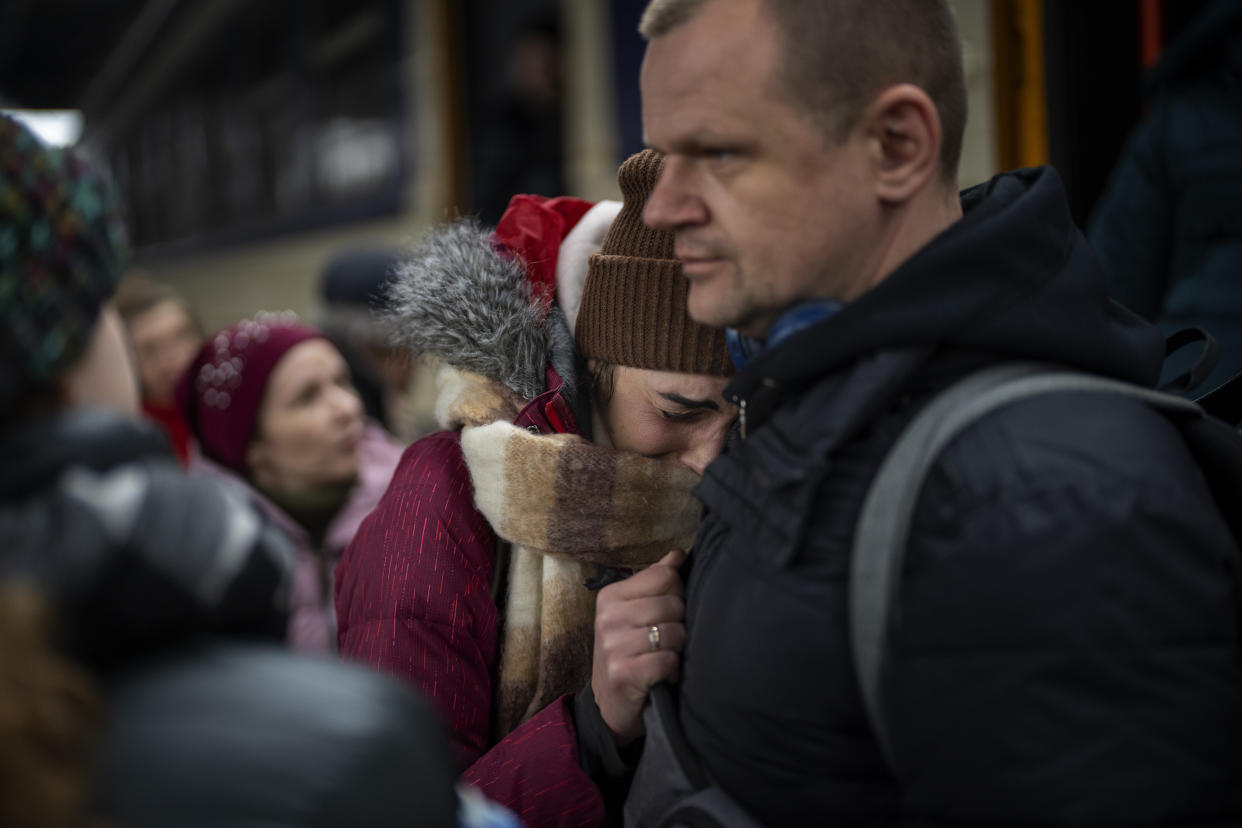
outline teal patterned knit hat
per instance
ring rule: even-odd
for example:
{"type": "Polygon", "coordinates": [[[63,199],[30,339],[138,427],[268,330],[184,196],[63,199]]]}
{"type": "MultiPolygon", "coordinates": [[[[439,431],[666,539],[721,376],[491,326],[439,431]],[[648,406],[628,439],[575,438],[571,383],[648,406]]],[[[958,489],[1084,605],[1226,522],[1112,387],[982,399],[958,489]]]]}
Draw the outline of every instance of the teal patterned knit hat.
{"type": "Polygon", "coordinates": [[[101,306],[113,293],[127,262],[128,249],[117,198],[107,179],[71,151],[48,148],[14,119],[0,114],[0,413],[5,413],[28,392],[49,384],[81,354],[97,321],[101,306]]]}

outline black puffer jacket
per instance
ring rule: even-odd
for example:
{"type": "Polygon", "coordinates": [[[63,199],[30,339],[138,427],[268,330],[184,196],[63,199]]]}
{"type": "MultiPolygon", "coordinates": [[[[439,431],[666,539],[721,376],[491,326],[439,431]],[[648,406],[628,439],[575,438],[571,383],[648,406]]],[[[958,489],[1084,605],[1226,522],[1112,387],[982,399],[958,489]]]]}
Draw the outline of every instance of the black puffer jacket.
{"type": "Polygon", "coordinates": [[[1068,214],[1059,178],[1049,168],[1004,175],[963,195],[967,215],[857,302],[752,361],[727,391],[746,401],[747,437],[710,465],[698,491],[706,509],[687,579],[687,625],[679,708],[687,738],[715,779],[767,825],[1242,824],[1242,660],[1238,644],[1238,552],[1176,430],[1163,417],[1133,400],[1059,393],[1019,403],[985,418],[949,445],[926,484],[913,523],[885,692],[896,751],[895,772],[885,765],[861,707],[848,637],[846,585],[850,544],[861,501],[880,459],[923,400],[969,370],[1004,359],[1040,359],[1145,384],[1154,382],[1163,352],[1159,333],[1105,298],[1102,280],[1068,214]]]}
{"type": "Polygon", "coordinates": [[[71,655],[91,669],[105,694],[106,709],[99,765],[98,808],[107,818],[132,828],[221,825],[290,828],[456,824],[453,768],[444,734],[428,707],[393,680],[355,667],[282,651],[294,554],[283,537],[242,494],[214,480],[187,477],[174,459],[163,436],[149,426],[97,410],[71,413],[9,432],[0,441],[0,582],[26,581],[51,599],[65,625],[71,655]]]}
{"type": "MultiPolygon", "coordinates": [[[[1206,328],[1219,340],[1220,360],[1204,388],[1211,387],[1242,371],[1242,207],[1238,206],[1242,183],[1242,5],[1233,0],[1218,0],[1202,12],[1189,29],[1172,44],[1148,79],[1146,117],[1134,130],[1091,217],[1088,236],[1103,265],[1112,296],[1169,333],[1190,325],[1206,328]]],[[[1179,355],[1169,364],[1169,374],[1188,368],[1189,355],[1179,355]]]]}

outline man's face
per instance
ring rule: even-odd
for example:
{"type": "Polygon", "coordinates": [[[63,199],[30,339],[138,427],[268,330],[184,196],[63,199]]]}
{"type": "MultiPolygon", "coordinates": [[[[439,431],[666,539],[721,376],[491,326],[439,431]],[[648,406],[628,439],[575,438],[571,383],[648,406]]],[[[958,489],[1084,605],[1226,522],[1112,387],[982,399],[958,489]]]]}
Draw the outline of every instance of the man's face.
{"type": "Polygon", "coordinates": [[[159,303],[130,319],[129,330],[144,396],[149,402],[166,406],[172,403],[176,382],[195,357],[200,345],[200,337],[193,321],[179,302],[170,299],[159,303]]]}
{"type": "Polygon", "coordinates": [[[690,283],[688,311],[696,321],[762,337],[782,310],[799,301],[814,298],[852,299],[860,292],[875,245],[867,243],[879,207],[869,188],[869,145],[859,133],[836,145],[821,125],[783,99],[773,75],[780,48],[776,31],[758,0],[710,0],[693,18],[650,43],[642,66],[641,83],[644,127],[649,145],[667,155],[664,171],[645,208],[644,219],[650,226],[675,232],[677,253],[690,283]]]}

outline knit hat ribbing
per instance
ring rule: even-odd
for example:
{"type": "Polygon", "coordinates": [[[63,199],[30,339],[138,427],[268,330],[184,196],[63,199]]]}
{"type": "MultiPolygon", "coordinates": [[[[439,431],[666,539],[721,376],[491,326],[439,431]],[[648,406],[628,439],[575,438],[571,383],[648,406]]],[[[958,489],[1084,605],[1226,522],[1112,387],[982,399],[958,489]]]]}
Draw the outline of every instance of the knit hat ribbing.
{"type": "Polygon", "coordinates": [[[6,409],[35,389],[49,386],[83,351],[97,323],[101,305],[111,297],[126,265],[128,249],[117,197],[107,178],[70,150],[48,148],[14,119],[0,114],[0,410],[6,409]]]}
{"type": "Polygon", "coordinates": [[[242,474],[246,474],[246,453],[256,429],[259,411],[270,375],[283,356],[295,346],[307,340],[324,337],[320,331],[299,322],[291,313],[261,313],[223,329],[205,341],[199,353],[180,380],[176,390],[177,404],[206,456],[242,474]]]}
{"type": "Polygon", "coordinates": [[[674,253],[674,238],[671,232],[652,229],[642,222],[642,211],[662,171],[664,156],[652,150],[645,150],[628,158],[619,168],[618,179],[623,198],[623,207],[610,227],[599,251],[591,256],[574,336],[582,355],[609,363],[670,372],[732,376],[736,371],[727,353],[725,331],[699,324],[690,318],[686,309],[688,286],[674,253]]]}

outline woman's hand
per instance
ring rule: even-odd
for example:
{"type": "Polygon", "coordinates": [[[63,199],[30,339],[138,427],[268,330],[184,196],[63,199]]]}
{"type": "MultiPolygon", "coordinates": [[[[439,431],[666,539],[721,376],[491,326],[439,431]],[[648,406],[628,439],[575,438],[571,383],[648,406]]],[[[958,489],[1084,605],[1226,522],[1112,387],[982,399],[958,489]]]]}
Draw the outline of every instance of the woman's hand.
{"type": "Polygon", "coordinates": [[[677,673],[685,637],[682,583],[678,569],[686,557],[682,550],[673,550],[655,564],[625,580],[606,586],[597,596],[592,687],[601,716],[611,731],[618,746],[623,748],[643,734],[642,709],[649,688],[677,673]]]}

